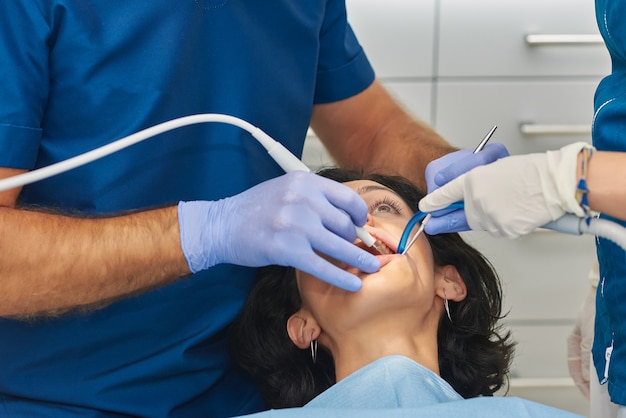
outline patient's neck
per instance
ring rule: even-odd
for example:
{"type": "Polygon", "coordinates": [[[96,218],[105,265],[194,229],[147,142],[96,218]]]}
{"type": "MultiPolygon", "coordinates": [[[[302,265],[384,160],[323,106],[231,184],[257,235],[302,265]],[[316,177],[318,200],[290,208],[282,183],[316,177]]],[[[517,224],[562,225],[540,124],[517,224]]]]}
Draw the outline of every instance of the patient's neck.
{"type": "Polygon", "coordinates": [[[361,368],[383,357],[391,355],[402,355],[412,359],[435,373],[439,375],[439,368],[436,330],[407,330],[400,332],[396,329],[388,327],[379,327],[374,329],[356,330],[337,336],[328,344],[332,353],[335,362],[336,380],[341,380],[361,368]]]}

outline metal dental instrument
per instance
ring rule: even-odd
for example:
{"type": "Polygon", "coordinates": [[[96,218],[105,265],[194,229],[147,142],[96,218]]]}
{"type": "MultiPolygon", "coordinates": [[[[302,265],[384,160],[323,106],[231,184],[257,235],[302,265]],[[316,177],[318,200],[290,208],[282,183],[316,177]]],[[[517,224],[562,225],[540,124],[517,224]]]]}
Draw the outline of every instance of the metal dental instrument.
{"type": "Polygon", "coordinates": [[[497,125],[494,125],[492,128],[485,136],[477,146],[473,152],[475,154],[481,151],[490,139],[497,128],[497,125]]]}
{"type": "Polygon", "coordinates": [[[421,234],[424,230],[427,223],[431,218],[432,216],[429,212],[424,218],[420,224],[420,225],[418,229],[411,240],[410,240],[401,254],[404,255],[409,249],[421,234]]]}
{"type": "MultiPolygon", "coordinates": [[[[400,245],[398,249],[403,256],[405,254],[423,232],[426,225],[433,216],[429,213],[424,216],[424,213],[418,211],[412,219],[418,217],[424,217],[418,229],[414,235],[404,248],[402,248],[403,239],[401,239],[400,245]]],[[[490,139],[493,134],[497,128],[497,125],[494,125],[492,129],[488,132],[474,150],[473,153],[475,154],[481,151],[490,139]]],[[[409,231],[414,227],[414,222],[410,221],[407,227],[410,228],[409,231]]],[[[462,202],[461,205],[454,204],[449,206],[449,208],[456,207],[462,207],[462,202]]],[[[404,233],[403,236],[404,239],[404,233]]]]}

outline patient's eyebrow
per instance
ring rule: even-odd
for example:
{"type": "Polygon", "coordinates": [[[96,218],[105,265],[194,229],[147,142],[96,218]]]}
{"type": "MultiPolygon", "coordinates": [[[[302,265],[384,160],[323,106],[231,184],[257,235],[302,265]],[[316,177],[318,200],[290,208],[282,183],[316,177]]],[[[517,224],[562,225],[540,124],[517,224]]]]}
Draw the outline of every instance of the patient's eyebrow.
{"type": "Polygon", "coordinates": [[[375,185],[369,185],[363,186],[357,189],[356,191],[359,195],[368,193],[374,191],[380,191],[380,190],[393,193],[393,194],[397,195],[397,193],[391,189],[387,187],[377,184],[375,185]]]}

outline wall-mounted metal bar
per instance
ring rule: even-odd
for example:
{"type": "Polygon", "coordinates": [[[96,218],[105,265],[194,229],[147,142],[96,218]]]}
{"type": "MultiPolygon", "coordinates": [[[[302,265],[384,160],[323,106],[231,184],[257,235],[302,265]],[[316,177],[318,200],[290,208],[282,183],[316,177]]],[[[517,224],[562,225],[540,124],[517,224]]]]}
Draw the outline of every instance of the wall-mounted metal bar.
{"type": "Polygon", "coordinates": [[[525,135],[587,135],[591,134],[591,125],[567,124],[544,124],[522,123],[519,128],[521,133],[525,135]]]}
{"type": "Polygon", "coordinates": [[[601,35],[597,34],[528,34],[526,37],[526,41],[528,45],[533,46],[556,45],[600,45],[604,43],[601,35]]]}

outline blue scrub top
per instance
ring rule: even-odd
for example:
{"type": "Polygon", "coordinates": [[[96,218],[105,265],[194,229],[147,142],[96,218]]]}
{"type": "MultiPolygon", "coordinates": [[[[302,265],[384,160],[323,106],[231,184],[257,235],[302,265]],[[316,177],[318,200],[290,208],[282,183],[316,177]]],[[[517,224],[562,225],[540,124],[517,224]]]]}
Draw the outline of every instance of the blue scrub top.
{"type": "MultiPolygon", "coordinates": [[[[47,165],[84,152],[166,120],[197,113],[226,113],[250,121],[300,156],[313,104],[341,100],[360,92],[372,83],[375,75],[346,20],[344,0],[185,0],[176,2],[155,0],[35,0],[0,1],[0,166],[30,169],[47,165]]],[[[232,369],[226,350],[226,326],[235,317],[249,290],[254,270],[223,264],[177,283],[86,313],[78,311],[60,318],[31,321],[0,319],[0,417],[69,416],[222,417],[257,411],[263,406],[251,383],[232,369]]],[[[198,199],[215,199],[236,194],[259,182],[283,173],[257,142],[239,128],[217,124],[206,124],[174,130],[75,170],[25,187],[19,199],[22,204],[49,207],[73,214],[102,214],[198,199]]]]}
{"type": "MultiPolygon", "coordinates": [[[[597,242],[597,251],[600,269],[600,281],[596,298],[596,313],[593,349],[593,357],[599,381],[604,384],[608,383],[608,391],[613,402],[622,405],[626,405],[626,320],[626,303],[626,252],[619,246],[607,239],[599,238],[597,242]]],[[[602,80],[596,91],[594,102],[595,111],[592,133],[593,144],[598,150],[626,152],[626,25],[623,20],[626,13],[626,2],[614,0],[596,0],[596,16],[598,25],[612,60],[612,73],[602,80]]],[[[626,227],[626,222],[603,216],[602,216],[626,227]]]]}

